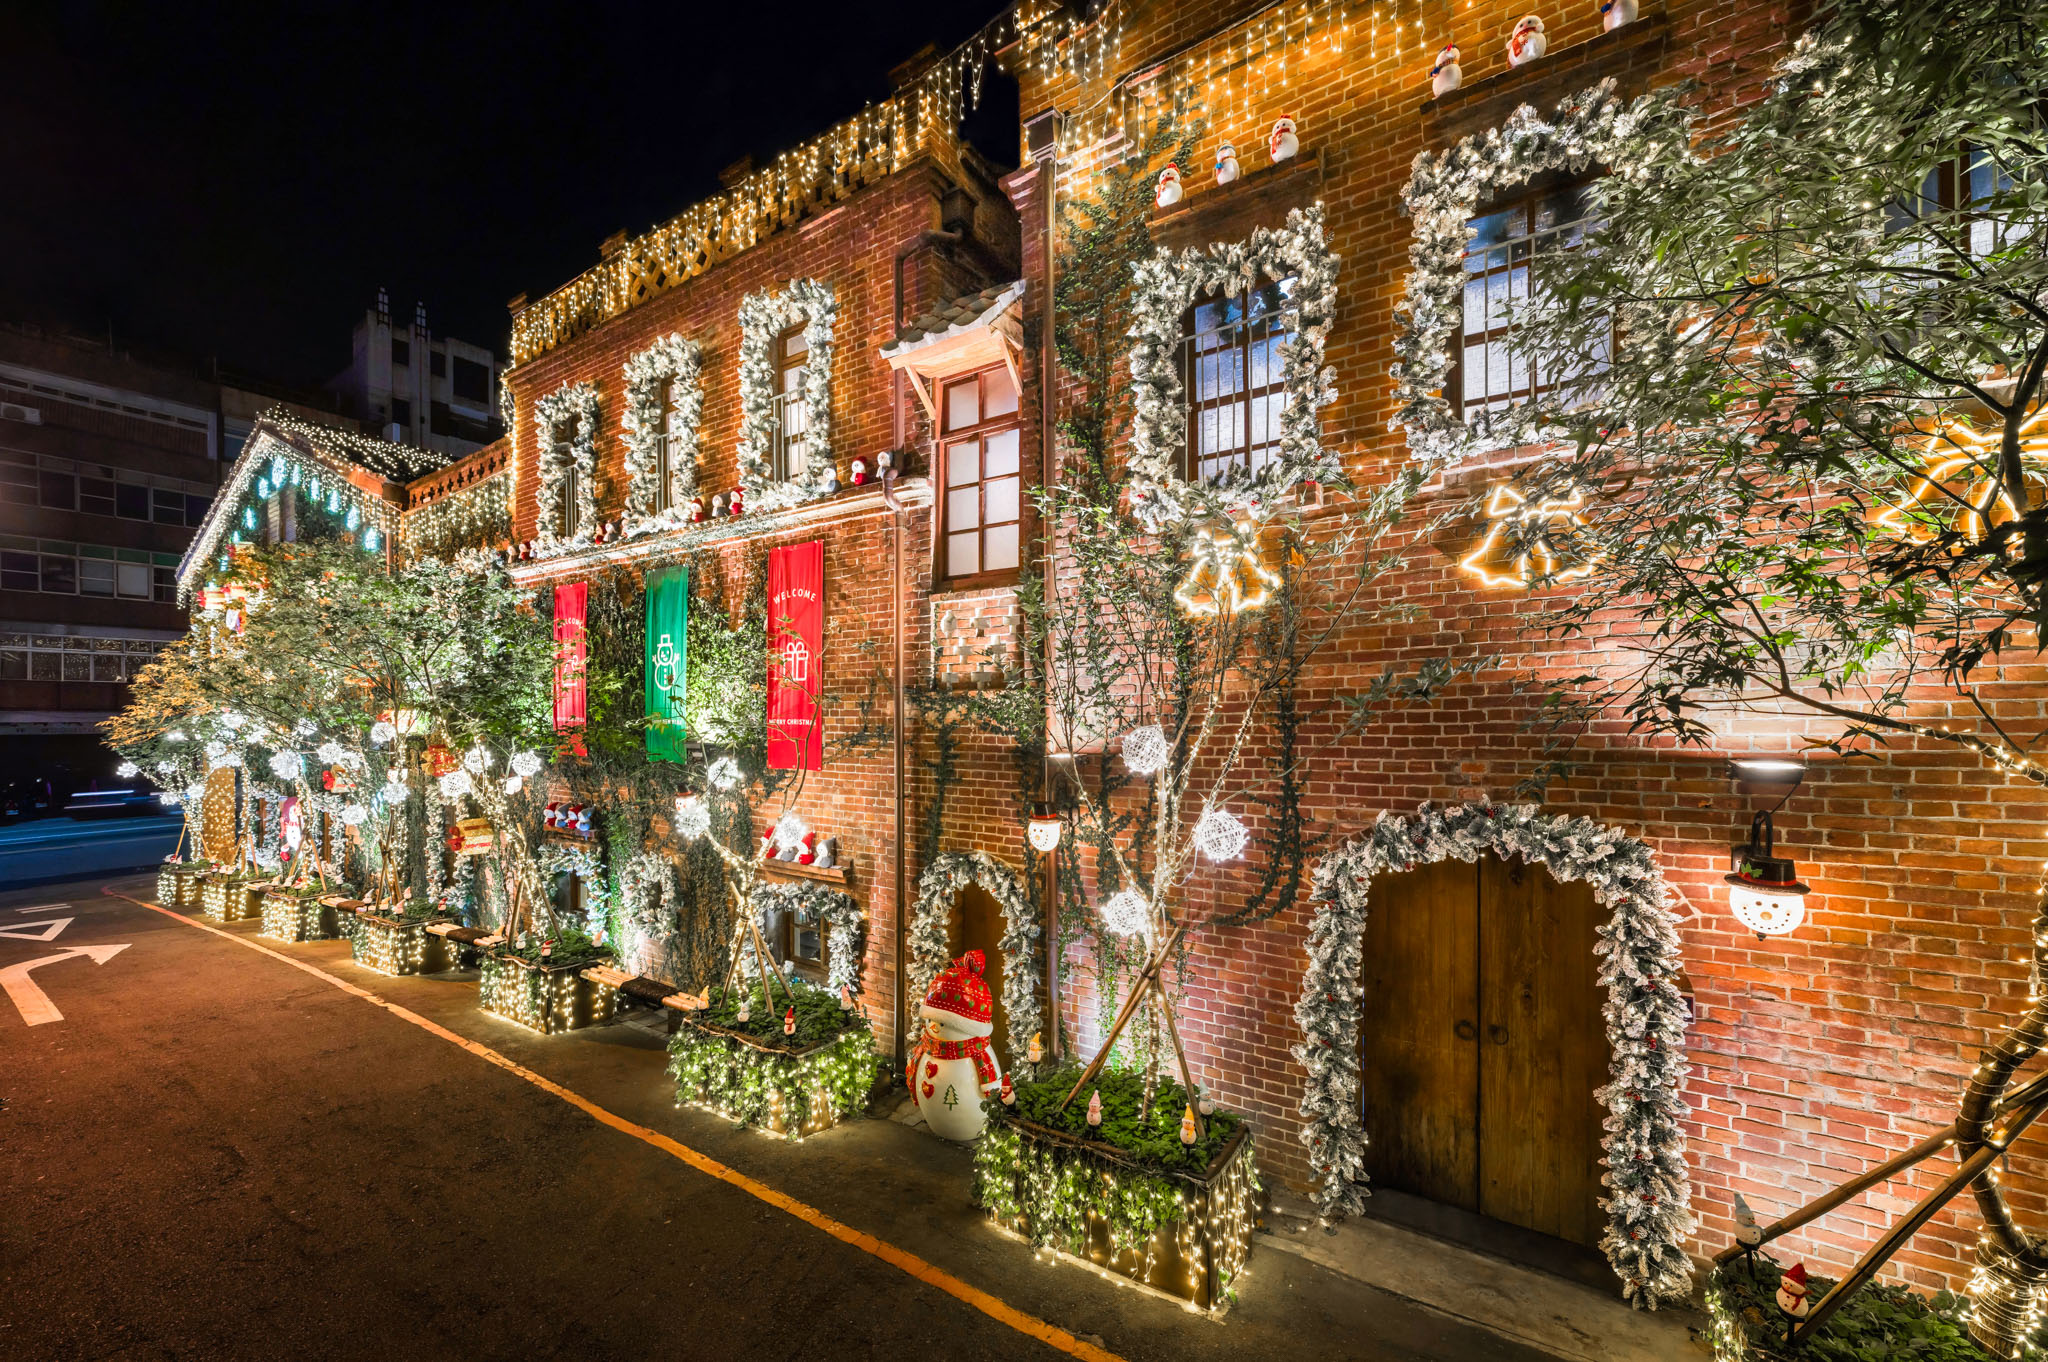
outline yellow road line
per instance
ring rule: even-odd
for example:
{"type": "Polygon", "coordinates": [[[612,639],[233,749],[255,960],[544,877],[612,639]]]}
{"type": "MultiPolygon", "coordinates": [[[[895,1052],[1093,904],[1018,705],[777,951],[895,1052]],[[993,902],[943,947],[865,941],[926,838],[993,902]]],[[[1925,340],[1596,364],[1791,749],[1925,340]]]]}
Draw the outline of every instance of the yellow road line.
{"type": "Polygon", "coordinates": [[[639,1140],[933,1286],[1003,1324],[1085,1362],[1126,1362],[1119,1355],[1087,1342],[949,1274],[915,1254],[869,1235],[667,1136],[629,1120],[515,1062],[495,1050],[315,966],[218,927],[158,905],[104,888],[101,893],[128,901],[283,962],[370,1003],[509,1072],[581,1110],[603,1124],[639,1140]]]}

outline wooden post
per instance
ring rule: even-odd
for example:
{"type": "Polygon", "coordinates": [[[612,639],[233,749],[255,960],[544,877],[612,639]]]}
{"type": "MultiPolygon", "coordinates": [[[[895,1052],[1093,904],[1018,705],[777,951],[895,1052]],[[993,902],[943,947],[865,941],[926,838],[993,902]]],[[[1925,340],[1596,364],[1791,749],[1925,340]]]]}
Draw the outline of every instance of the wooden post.
{"type": "Polygon", "coordinates": [[[1194,1114],[1198,1137],[1206,1135],[1206,1119],[1195,1106],[1195,1087],[1172,1010],[1166,996],[1163,982],[1155,975],[1151,986],[1163,1016],[1166,1029],[1171,1039],[1183,1082],[1184,1094],[1189,1108],[1194,1114]]]}

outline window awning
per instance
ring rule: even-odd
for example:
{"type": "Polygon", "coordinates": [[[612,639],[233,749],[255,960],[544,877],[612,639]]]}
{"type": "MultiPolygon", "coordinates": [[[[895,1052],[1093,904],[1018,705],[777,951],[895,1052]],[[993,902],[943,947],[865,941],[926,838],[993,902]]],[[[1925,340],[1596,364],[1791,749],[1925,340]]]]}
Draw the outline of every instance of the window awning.
{"type": "Polygon", "coordinates": [[[1022,279],[992,286],[947,302],[908,322],[879,353],[894,368],[904,373],[936,426],[938,422],[937,383],[945,378],[1003,362],[1021,393],[1021,301],[1026,285],[1022,279]]]}

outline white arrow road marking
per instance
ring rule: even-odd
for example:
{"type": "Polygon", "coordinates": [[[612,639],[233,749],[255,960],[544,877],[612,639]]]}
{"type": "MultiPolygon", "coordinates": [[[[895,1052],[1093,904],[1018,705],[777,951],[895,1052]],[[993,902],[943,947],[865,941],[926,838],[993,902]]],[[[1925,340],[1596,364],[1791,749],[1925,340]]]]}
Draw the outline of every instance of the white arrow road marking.
{"type": "Polygon", "coordinates": [[[81,955],[89,956],[95,963],[103,964],[133,943],[119,943],[71,947],[49,956],[18,963],[0,970],[0,984],[30,1027],[62,1020],[62,1015],[36,983],[29,978],[30,970],[81,955]]]}
{"type": "Polygon", "coordinates": [[[38,941],[51,941],[76,918],[64,917],[35,922],[11,924],[0,928],[0,938],[11,938],[38,941]],[[34,928],[47,928],[42,931],[33,931],[34,928]]]}

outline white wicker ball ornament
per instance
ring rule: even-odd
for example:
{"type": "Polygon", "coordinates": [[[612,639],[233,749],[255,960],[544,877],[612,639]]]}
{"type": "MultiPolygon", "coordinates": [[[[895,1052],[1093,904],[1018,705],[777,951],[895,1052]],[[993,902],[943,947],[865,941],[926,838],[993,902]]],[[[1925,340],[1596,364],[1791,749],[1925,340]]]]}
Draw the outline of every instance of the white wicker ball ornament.
{"type": "Polygon", "coordinates": [[[438,789],[443,798],[452,800],[470,794],[475,787],[470,773],[466,769],[458,768],[441,776],[438,781],[438,789]]]}
{"type": "Polygon", "coordinates": [[[1124,889],[1100,904],[1099,913],[1105,928],[1115,935],[1125,937],[1135,937],[1148,934],[1150,929],[1149,902],[1144,895],[1133,889],[1124,889]]]}
{"type": "Polygon", "coordinates": [[[529,779],[538,774],[542,767],[542,759],[538,754],[531,751],[521,751],[513,755],[510,762],[512,771],[518,776],[529,779]]]}
{"type": "Polygon", "coordinates": [[[1166,767],[1170,751],[1163,730],[1159,725],[1145,725],[1134,729],[1125,736],[1122,746],[1122,754],[1127,767],[1133,774],[1150,777],[1166,767]]]}
{"type": "Polygon", "coordinates": [[[710,810],[701,797],[690,795],[677,799],[674,825],[677,835],[683,839],[693,841],[709,833],[711,825],[710,810]]]}
{"type": "Polygon", "coordinates": [[[1248,832],[1239,820],[1227,812],[1212,808],[1204,811],[1195,828],[1194,837],[1197,848],[1210,862],[1232,861],[1241,855],[1248,840],[1248,832]]]}

